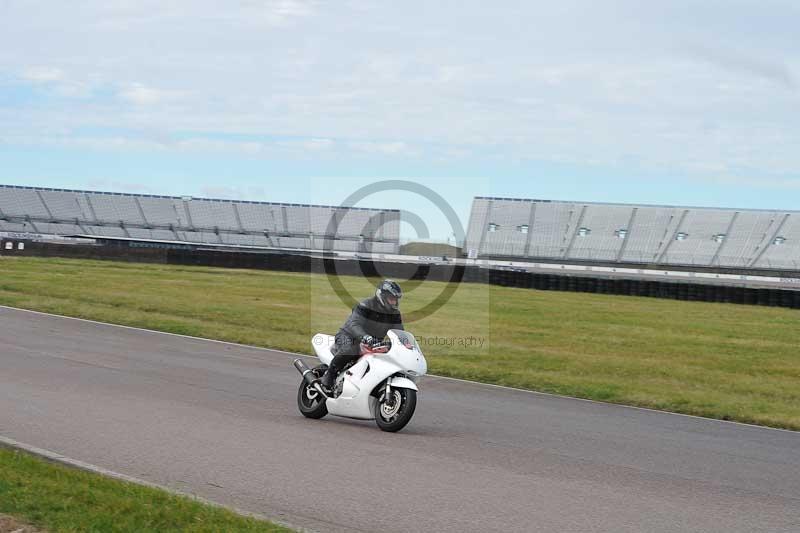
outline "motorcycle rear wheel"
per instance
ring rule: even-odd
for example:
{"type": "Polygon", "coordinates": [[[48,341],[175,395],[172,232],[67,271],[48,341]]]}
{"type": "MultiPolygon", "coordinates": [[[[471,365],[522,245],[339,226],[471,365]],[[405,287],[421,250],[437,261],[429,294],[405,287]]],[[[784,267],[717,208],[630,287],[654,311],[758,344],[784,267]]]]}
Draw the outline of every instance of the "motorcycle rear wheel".
{"type": "MultiPolygon", "coordinates": [[[[299,410],[305,417],[313,419],[318,419],[322,418],[328,414],[326,403],[327,399],[312,387],[307,384],[305,380],[301,380],[297,396],[297,402],[299,410]]],[[[312,370],[317,377],[321,377],[327,368],[325,365],[320,365],[312,370]]]]}
{"type": "Polygon", "coordinates": [[[374,415],[376,423],[381,430],[389,432],[396,432],[404,428],[412,418],[416,407],[417,399],[417,393],[414,389],[398,388],[394,388],[391,392],[394,397],[391,404],[387,403],[385,396],[382,394],[379,398],[374,407],[374,415]]]}

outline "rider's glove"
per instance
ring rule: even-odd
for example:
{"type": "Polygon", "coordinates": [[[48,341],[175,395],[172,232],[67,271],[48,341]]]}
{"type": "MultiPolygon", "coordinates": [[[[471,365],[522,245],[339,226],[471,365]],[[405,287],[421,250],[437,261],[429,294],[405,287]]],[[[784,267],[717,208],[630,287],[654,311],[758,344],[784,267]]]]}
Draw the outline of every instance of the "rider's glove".
{"type": "Polygon", "coordinates": [[[377,339],[370,335],[366,335],[362,337],[361,342],[366,345],[372,347],[373,347],[381,342],[377,340],[377,339]]]}

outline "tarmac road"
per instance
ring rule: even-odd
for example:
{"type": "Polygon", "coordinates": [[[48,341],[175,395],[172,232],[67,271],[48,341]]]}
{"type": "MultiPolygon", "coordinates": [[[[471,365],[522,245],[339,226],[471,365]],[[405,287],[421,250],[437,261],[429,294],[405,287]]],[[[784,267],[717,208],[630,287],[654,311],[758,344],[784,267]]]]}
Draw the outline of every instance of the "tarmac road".
{"type": "Polygon", "coordinates": [[[292,366],[290,354],[0,308],[0,435],[119,472],[317,531],[606,531],[613,532],[733,531],[800,532],[800,434],[525,392],[432,377],[423,378],[416,416],[407,428],[397,435],[380,432],[373,423],[333,418],[314,421],[301,417],[294,402],[299,376],[292,366]]]}

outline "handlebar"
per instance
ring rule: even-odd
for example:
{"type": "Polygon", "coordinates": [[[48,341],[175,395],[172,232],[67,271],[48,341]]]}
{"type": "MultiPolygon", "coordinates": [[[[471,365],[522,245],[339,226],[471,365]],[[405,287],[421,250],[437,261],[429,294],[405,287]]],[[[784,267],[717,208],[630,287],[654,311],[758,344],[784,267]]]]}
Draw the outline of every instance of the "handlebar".
{"type": "Polygon", "coordinates": [[[385,341],[372,346],[362,343],[361,346],[361,354],[378,353],[386,353],[390,350],[391,346],[391,341],[385,341]]]}

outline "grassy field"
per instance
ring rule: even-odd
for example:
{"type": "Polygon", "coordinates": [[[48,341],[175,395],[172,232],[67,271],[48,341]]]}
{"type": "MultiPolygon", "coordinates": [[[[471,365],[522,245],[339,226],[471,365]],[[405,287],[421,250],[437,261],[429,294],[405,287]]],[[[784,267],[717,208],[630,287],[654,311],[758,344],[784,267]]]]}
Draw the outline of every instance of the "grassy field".
{"type": "Polygon", "coordinates": [[[233,531],[252,532],[287,532],[291,530],[266,522],[241,516],[227,510],[203,504],[188,498],[172,495],[160,490],[122,482],[98,475],[53,464],[23,453],[0,447],[0,513],[11,515],[52,532],[81,532],[90,531],[139,533],[144,531],[207,532],[233,531]]]}
{"type": "MultiPolygon", "coordinates": [[[[431,373],[605,401],[800,430],[800,358],[798,337],[800,314],[797,310],[592,294],[549,292],[463,284],[441,310],[408,326],[422,340],[431,373]]],[[[0,260],[0,304],[179,333],[310,353],[309,338],[314,331],[335,331],[350,311],[338,300],[324,275],[57,259],[7,258],[0,260]]],[[[426,282],[419,285],[405,284],[404,311],[414,311],[434,298],[444,288],[442,283],[426,282]]],[[[349,276],[342,281],[353,295],[368,296],[372,281],[349,276]]]]}

